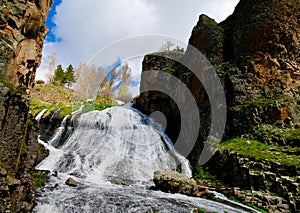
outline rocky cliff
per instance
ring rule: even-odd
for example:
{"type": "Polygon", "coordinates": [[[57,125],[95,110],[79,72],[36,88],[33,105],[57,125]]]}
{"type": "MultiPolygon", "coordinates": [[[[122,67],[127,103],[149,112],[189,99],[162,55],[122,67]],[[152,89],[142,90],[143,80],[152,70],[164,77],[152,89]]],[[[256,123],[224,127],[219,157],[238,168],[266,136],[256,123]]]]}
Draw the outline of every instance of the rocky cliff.
{"type": "Polygon", "coordinates": [[[41,52],[44,40],[47,30],[45,23],[46,19],[52,0],[26,1],[14,0],[12,1],[2,0],[0,8],[1,12],[0,19],[0,24],[1,48],[0,52],[1,56],[0,61],[0,72],[10,82],[15,86],[22,86],[25,88],[29,88],[33,86],[35,77],[35,72],[41,61],[41,52]]]}
{"type": "MultiPolygon", "coordinates": [[[[193,29],[189,44],[202,52],[214,67],[223,85],[227,104],[227,120],[224,138],[228,138],[254,132],[257,127],[263,124],[283,123],[294,126],[299,124],[299,109],[300,59],[299,55],[300,45],[300,17],[299,2],[295,0],[285,0],[259,1],[241,0],[235,9],[234,13],[221,23],[217,23],[205,15],[200,15],[198,23],[193,29]]],[[[201,125],[197,143],[189,158],[194,165],[198,160],[203,141],[205,141],[210,127],[211,117],[210,104],[207,93],[199,80],[192,72],[185,67],[177,64],[163,70],[170,72],[185,83],[195,98],[199,108],[201,125]]],[[[172,125],[176,126],[173,121],[180,116],[175,104],[170,104],[169,98],[163,98],[157,93],[143,93],[137,100],[137,108],[147,114],[160,109],[167,109],[172,125]]],[[[195,59],[192,54],[192,48],[188,47],[186,53],[181,60],[193,64],[195,59]]],[[[166,130],[173,140],[178,134],[178,127],[166,130]]],[[[145,56],[144,67],[150,68],[155,62],[149,63],[149,56],[145,56]]],[[[141,87],[149,82],[142,78],[141,87]]]]}
{"type": "Polygon", "coordinates": [[[0,162],[0,189],[1,193],[0,212],[29,212],[33,208],[34,202],[34,192],[31,174],[36,164],[41,158],[40,148],[37,142],[37,126],[35,122],[29,115],[29,93],[34,84],[35,72],[40,63],[43,43],[47,30],[45,22],[52,0],[27,1],[23,0],[15,0],[11,1],[1,0],[0,9],[1,10],[0,17],[0,71],[1,75],[0,94],[0,162]]]}
{"type": "MultiPolygon", "coordinates": [[[[177,62],[169,63],[170,67],[156,67],[152,64],[167,64],[162,62],[156,62],[157,58],[152,56],[146,56],[143,66],[149,70],[158,68],[175,76],[183,82],[191,92],[195,99],[199,110],[200,122],[199,134],[195,146],[188,157],[193,167],[197,164],[211,128],[212,108],[208,92],[194,73],[189,69],[181,64],[181,62],[192,64],[193,69],[205,73],[202,65],[197,61],[202,60],[195,57],[193,47],[197,48],[210,61],[222,83],[226,99],[227,119],[223,140],[229,140],[213,157],[205,167],[211,170],[219,179],[233,187],[240,187],[247,195],[242,200],[256,204],[268,211],[295,212],[299,211],[299,181],[290,177],[299,175],[299,153],[300,97],[299,93],[300,85],[300,5],[298,0],[277,0],[263,1],[241,0],[235,9],[234,13],[221,23],[217,23],[206,15],[200,15],[199,20],[192,32],[186,52],[177,62]],[[286,173],[275,172],[277,167],[281,170],[288,169],[286,173]],[[256,140],[252,144],[248,142],[248,138],[256,140]],[[238,143],[230,138],[237,138],[238,143]],[[276,210],[276,205],[283,207],[276,210]],[[232,159],[237,154],[237,160],[232,159]],[[292,166],[294,170],[288,170],[292,166]],[[266,190],[262,194],[260,190],[266,190]],[[256,198],[251,200],[251,196],[256,198]]],[[[185,95],[178,87],[179,99],[175,102],[166,95],[154,91],[142,93],[136,101],[136,108],[149,115],[156,110],[164,112],[168,121],[167,133],[175,142],[181,130],[185,136],[194,127],[184,126],[180,129],[180,113],[176,104],[182,104],[182,100],[185,100],[185,95]]],[[[159,79],[142,79],[141,88],[146,87],[150,80],[156,83],[159,79]]],[[[169,60],[161,56],[160,61],[169,60]]],[[[190,116],[189,113],[182,116],[190,116]]]]}

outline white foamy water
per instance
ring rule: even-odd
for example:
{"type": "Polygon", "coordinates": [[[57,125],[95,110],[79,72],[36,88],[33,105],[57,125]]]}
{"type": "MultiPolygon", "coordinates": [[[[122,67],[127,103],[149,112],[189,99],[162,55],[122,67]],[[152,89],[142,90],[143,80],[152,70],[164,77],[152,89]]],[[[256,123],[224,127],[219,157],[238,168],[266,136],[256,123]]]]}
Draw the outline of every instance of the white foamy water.
{"type": "MultiPolygon", "coordinates": [[[[51,176],[46,186],[37,191],[37,205],[33,212],[152,212],[156,209],[160,212],[191,212],[193,208],[204,208],[209,211],[222,212],[244,212],[228,206],[208,200],[176,194],[167,194],[162,192],[150,190],[154,171],[161,169],[175,170],[180,164],[182,172],[188,176],[192,176],[188,160],[177,153],[168,137],[162,132],[162,128],[146,116],[131,108],[118,106],[101,111],[93,111],[82,115],[74,121],[75,128],[72,134],[64,144],[58,148],[54,147],[55,142],[53,138],[49,144],[41,141],[50,151],[50,155],[38,165],[37,169],[58,171],[58,177],[51,176]],[[64,185],[65,180],[70,176],[79,182],[79,186],[75,188],[64,185]],[[113,184],[122,182],[130,185],[124,186],[113,184]]],[[[64,121],[61,126],[65,126],[64,121]]],[[[56,133],[63,134],[58,131],[56,133]]]]}
{"type": "Polygon", "coordinates": [[[42,117],[47,110],[48,109],[44,109],[36,115],[35,120],[39,122],[42,117]]]}

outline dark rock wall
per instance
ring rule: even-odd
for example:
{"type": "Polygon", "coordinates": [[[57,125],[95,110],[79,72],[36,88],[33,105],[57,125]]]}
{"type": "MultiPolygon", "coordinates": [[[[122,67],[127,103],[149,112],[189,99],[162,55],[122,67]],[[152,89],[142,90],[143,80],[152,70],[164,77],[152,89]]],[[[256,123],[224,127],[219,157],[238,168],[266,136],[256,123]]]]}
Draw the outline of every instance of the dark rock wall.
{"type": "MultiPolygon", "coordinates": [[[[166,132],[170,133],[169,135],[172,140],[176,140],[178,133],[181,127],[176,124],[180,123],[180,117],[175,115],[179,115],[179,111],[177,106],[175,102],[170,98],[166,94],[154,91],[147,91],[142,93],[140,97],[136,99],[136,108],[140,109],[142,108],[144,113],[148,115],[155,111],[159,111],[163,113],[168,121],[166,132]]],[[[177,52],[167,52],[162,54],[158,54],[146,55],[143,61],[142,65],[143,71],[163,71],[170,72],[175,71],[174,66],[176,66],[177,62],[172,60],[169,56],[172,54],[172,58],[178,59],[178,62],[184,53],[177,52]]],[[[157,85],[159,80],[158,80],[156,75],[146,76],[142,75],[141,82],[142,82],[140,90],[145,90],[153,85],[157,85]]],[[[166,87],[169,85],[165,85],[166,87]]]]}
{"type": "Polygon", "coordinates": [[[35,72],[41,61],[41,52],[44,40],[47,30],[45,23],[52,0],[41,0],[37,1],[29,0],[25,1],[15,0],[12,1],[2,0],[0,2],[0,36],[1,40],[0,42],[1,46],[0,53],[1,56],[0,61],[0,73],[10,82],[15,86],[22,86],[27,89],[33,87],[35,76],[35,72]]]}
{"type": "MultiPolygon", "coordinates": [[[[268,1],[254,0],[241,0],[235,9],[234,13],[225,20],[219,24],[205,15],[201,15],[197,24],[193,29],[189,44],[202,52],[209,60],[215,68],[223,85],[226,97],[227,107],[227,120],[224,138],[229,138],[251,132],[258,126],[262,124],[273,124],[277,122],[291,122],[295,125],[299,124],[299,117],[300,113],[299,104],[300,68],[300,19],[299,0],[272,0],[268,1]]],[[[184,67],[177,64],[166,70],[174,75],[187,85],[195,98],[199,108],[201,126],[199,130],[199,136],[195,147],[189,158],[193,166],[197,163],[205,140],[209,132],[211,115],[209,101],[206,92],[199,79],[184,67]]],[[[166,99],[162,100],[160,94],[154,92],[150,94],[141,94],[137,101],[137,108],[149,115],[149,108],[154,110],[168,109],[168,116],[173,126],[180,125],[174,118],[178,118],[178,109],[166,99]]],[[[192,64],[198,59],[192,56],[192,49],[188,48],[182,60],[192,64]]],[[[173,140],[178,136],[178,129],[174,128],[167,132],[173,140]]],[[[153,66],[154,62],[150,62],[147,68],[153,66]]],[[[141,88],[146,81],[142,79],[141,88]]]]}
{"type": "Polygon", "coordinates": [[[0,73],[1,75],[0,92],[0,193],[1,197],[0,202],[0,212],[30,212],[33,207],[35,197],[32,180],[31,173],[37,163],[42,157],[37,139],[38,127],[34,119],[29,114],[30,90],[34,86],[35,72],[40,63],[42,48],[47,29],[45,23],[52,0],[41,0],[37,1],[29,0],[0,0],[0,73]]]}
{"type": "Polygon", "coordinates": [[[234,187],[238,187],[243,190],[267,193],[267,195],[263,195],[258,199],[259,203],[263,203],[265,209],[271,212],[278,208],[280,212],[298,212],[300,205],[300,198],[299,194],[300,190],[299,183],[300,170],[295,166],[282,164],[265,160],[255,161],[240,154],[229,150],[218,150],[206,166],[210,167],[212,173],[222,179],[227,185],[234,187]],[[276,195],[276,198],[283,201],[276,203],[272,203],[272,196],[276,195]]]}

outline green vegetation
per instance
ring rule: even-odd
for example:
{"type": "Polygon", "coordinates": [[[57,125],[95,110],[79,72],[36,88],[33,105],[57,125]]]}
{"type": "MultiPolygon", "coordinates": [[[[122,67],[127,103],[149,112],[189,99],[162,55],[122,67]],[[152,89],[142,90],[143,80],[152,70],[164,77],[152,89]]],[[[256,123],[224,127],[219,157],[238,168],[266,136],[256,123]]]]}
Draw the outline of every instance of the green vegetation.
{"type": "Polygon", "coordinates": [[[46,152],[45,147],[41,144],[39,142],[38,147],[40,152],[43,158],[49,157],[47,156],[50,155],[46,152]]]}
{"type": "MultiPolygon", "coordinates": [[[[60,108],[61,110],[57,117],[59,119],[61,119],[75,110],[79,108],[84,100],[79,100],[75,102],[74,99],[74,92],[71,90],[61,86],[56,85],[49,83],[51,84],[40,84],[36,85],[32,92],[32,96],[31,100],[30,111],[33,116],[36,116],[38,112],[44,109],[48,109],[44,116],[48,116],[56,109],[60,108]]],[[[94,101],[85,102],[85,105],[82,112],[87,112],[93,110],[102,110],[110,107],[117,104],[112,98],[108,97],[97,97],[94,101]]]]}
{"type": "Polygon", "coordinates": [[[52,111],[58,108],[61,108],[61,113],[60,111],[59,117],[62,117],[72,112],[73,110],[73,105],[72,101],[73,95],[73,91],[62,87],[51,84],[40,84],[36,85],[31,94],[31,101],[30,110],[31,114],[35,116],[38,112],[44,109],[48,109],[48,110],[45,115],[49,115],[52,111]]]}
{"type": "Polygon", "coordinates": [[[231,140],[221,143],[219,148],[222,149],[227,149],[235,151],[246,156],[246,157],[253,158],[256,160],[266,160],[271,162],[275,162],[283,164],[292,165],[299,167],[300,167],[299,156],[294,154],[289,154],[285,152],[282,151],[288,149],[289,152],[296,152],[296,153],[300,151],[300,147],[287,147],[270,145],[254,140],[252,140],[244,138],[236,138],[231,140]]]}
{"type": "Polygon", "coordinates": [[[52,83],[58,83],[59,85],[63,85],[67,83],[68,85],[69,88],[73,82],[74,84],[76,81],[74,69],[72,65],[69,65],[66,70],[65,72],[63,68],[62,69],[62,65],[58,65],[54,72],[53,81],[52,83]]]}
{"type": "Polygon", "coordinates": [[[35,171],[31,173],[33,181],[33,184],[34,188],[39,188],[45,185],[45,183],[47,180],[47,176],[48,174],[44,171],[35,171]]]}
{"type": "Polygon", "coordinates": [[[291,129],[287,128],[287,129],[275,127],[271,125],[262,125],[257,129],[253,135],[253,137],[257,140],[265,142],[263,143],[272,144],[280,144],[278,145],[287,144],[294,144],[298,143],[298,147],[299,146],[300,138],[300,128],[295,129],[291,129]]]}
{"type": "Polygon", "coordinates": [[[193,213],[215,213],[213,212],[208,212],[207,210],[200,208],[196,209],[195,210],[194,208],[193,213]]]}
{"type": "Polygon", "coordinates": [[[245,204],[248,206],[262,213],[268,213],[268,212],[252,204],[245,204]]]}
{"type": "Polygon", "coordinates": [[[197,166],[195,167],[196,173],[196,174],[193,178],[197,179],[201,179],[216,180],[216,177],[211,174],[208,172],[209,168],[207,167],[208,168],[204,168],[201,166],[197,166]]]}
{"type": "Polygon", "coordinates": [[[0,87],[3,86],[4,86],[11,90],[15,92],[20,92],[22,94],[26,94],[25,88],[20,87],[16,87],[14,86],[9,82],[4,78],[6,77],[0,76],[0,87]]]}
{"type": "Polygon", "coordinates": [[[115,105],[114,100],[108,97],[98,97],[94,100],[86,103],[85,104],[83,108],[83,112],[86,112],[94,110],[102,110],[111,107],[113,105],[115,105]]]}

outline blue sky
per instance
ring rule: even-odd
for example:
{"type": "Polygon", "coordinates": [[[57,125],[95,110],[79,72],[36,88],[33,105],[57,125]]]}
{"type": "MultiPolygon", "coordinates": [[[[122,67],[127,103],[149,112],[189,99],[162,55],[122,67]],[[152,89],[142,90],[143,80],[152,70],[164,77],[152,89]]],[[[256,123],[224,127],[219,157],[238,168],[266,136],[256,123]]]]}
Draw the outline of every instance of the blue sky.
{"type": "Polygon", "coordinates": [[[54,21],[53,19],[56,14],[56,8],[60,3],[61,5],[62,0],[54,0],[54,1],[48,14],[48,16],[46,22],[46,26],[48,27],[49,31],[46,37],[46,42],[59,42],[60,39],[57,39],[54,32],[56,25],[53,21],[54,21]]]}
{"type": "MultiPolygon", "coordinates": [[[[56,52],[56,64],[62,64],[64,68],[71,64],[76,68],[82,62],[86,63],[101,50],[111,44],[124,39],[142,35],[162,35],[174,38],[185,45],[187,44],[193,28],[196,24],[200,14],[206,14],[218,22],[222,21],[232,13],[239,0],[153,0],[54,0],[52,7],[46,22],[49,32],[44,45],[42,63],[37,72],[36,78],[46,80],[49,73],[47,61],[49,56],[56,52]]],[[[126,62],[121,57],[122,63],[128,63],[132,69],[133,74],[137,76],[135,78],[138,82],[141,72],[141,63],[142,57],[138,59],[134,54],[135,60],[126,62]]],[[[154,51],[158,51],[162,45],[162,42],[157,46],[153,47],[154,51]]],[[[121,55],[114,55],[114,61],[121,55]]],[[[139,48],[138,44],[130,48],[139,48]]],[[[104,67],[111,65],[105,64],[104,67]]]]}

